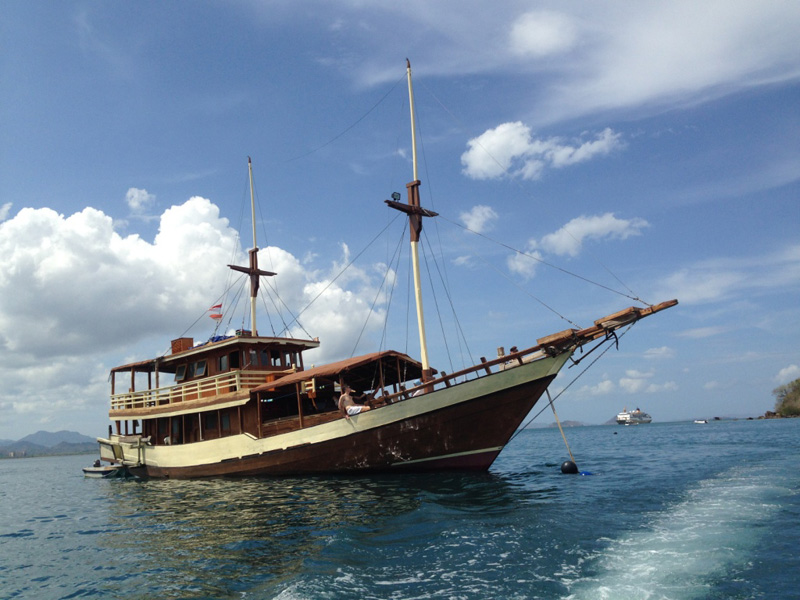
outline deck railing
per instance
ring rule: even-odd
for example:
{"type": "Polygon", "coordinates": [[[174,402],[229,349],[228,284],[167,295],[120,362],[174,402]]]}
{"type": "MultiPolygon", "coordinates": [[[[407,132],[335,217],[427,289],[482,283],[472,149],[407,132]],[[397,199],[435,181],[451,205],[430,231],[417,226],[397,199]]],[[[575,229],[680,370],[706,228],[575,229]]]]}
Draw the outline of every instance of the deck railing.
{"type": "Polygon", "coordinates": [[[273,371],[248,370],[229,372],[185,383],[139,391],[127,392],[111,396],[111,410],[141,409],[172,404],[205,398],[212,398],[219,395],[252,388],[294,371],[273,371]]]}

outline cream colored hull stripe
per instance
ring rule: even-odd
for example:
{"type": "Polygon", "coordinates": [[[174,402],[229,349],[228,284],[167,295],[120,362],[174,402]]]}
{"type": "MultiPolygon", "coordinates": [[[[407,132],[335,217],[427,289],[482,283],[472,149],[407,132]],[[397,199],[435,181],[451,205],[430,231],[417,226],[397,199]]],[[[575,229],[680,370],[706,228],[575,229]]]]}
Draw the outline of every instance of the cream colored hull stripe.
{"type": "Polygon", "coordinates": [[[465,456],[490,452],[498,452],[502,450],[503,446],[498,446],[494,447],[486,448],[451,454],[406,461],[397,462],[392,464],[392,466],[401,466],[422,463],[433,461],[443,460],[465,456]]]}

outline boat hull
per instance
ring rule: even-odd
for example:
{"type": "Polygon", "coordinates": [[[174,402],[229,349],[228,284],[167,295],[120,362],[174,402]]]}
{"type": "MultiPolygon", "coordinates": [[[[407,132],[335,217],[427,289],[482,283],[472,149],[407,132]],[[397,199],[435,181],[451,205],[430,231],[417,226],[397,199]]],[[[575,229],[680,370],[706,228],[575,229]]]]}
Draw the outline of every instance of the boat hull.
{"type": "Polygon", "coordinates": [[[483,471],[489,468],[522,421],[539,399],[570,355],[566,353],[523,365],[345,419],[259,440],[242,436],[170,447],[154,447],[141,444],[124,447],[125,463],[133,474],[142,477],[188,478],[214,476],[290,475],[324,473],[384,472],[447,470],[451,469],[483,471]]]}

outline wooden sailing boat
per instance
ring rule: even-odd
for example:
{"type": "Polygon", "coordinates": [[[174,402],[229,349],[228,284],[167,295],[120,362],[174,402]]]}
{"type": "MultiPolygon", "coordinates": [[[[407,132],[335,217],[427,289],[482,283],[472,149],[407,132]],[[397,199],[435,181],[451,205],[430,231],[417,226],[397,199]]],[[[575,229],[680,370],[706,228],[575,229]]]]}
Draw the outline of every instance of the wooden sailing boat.
{"type": "MultiPolygon", "coordinates": [[[[678,303],[674,300],[645,308],[632,307],[597,320],[589,329],[569,329],[537,340],[532,346],[451,374],[434,370],[428,362],[417,247],[423,219],[437,214],[420,206],[411,68],[407,66],[411,114],[414,179],[408,186],[408,203],[387,199],[388,206],[408,214],[422,362],[390,349],[305,370],[302,352],[319,346],[319,340],[259,336],[256,324],[256,297],[261,277],[275,274],[259,269],[255,225],[248,267],[228,265],[250,277],[252,329],[197,345],[189,337],[173,340],[171,354],[111,369],[111,426],[108,438],[98,438],[102,459],[126,466],[134,475],[183,478],[228,475],[271,475],[387,471],[391,472],[454,469],[487,470],[576,348],[612,337],[614,331],[678,303]],[[345,385],[368,394],[372,409],[351,417],[342,413],[336,404],[345,385]],[[129,391],[118,393],[116,380],[125,373],[131,377],[129,391]],[[147,389],[135,390],[136,373],[147,373],[147,389]],[[162,385],[164,375],[173,376],[175,381],[162,385]]],[[[250,165],[251,209],[254,203],[250,165]]]]}

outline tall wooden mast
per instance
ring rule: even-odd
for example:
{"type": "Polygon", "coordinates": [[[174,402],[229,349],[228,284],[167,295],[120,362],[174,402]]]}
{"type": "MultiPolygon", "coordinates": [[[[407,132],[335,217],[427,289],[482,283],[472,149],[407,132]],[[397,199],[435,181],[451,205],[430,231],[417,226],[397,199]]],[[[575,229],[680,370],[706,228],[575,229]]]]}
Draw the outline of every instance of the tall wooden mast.
{"type": "Polygon", "coordinates": [[[438,213],[420,207],[419,187],[421,183],[417,175],[417,161],[416,132],[414,100],[410,62],[407,58],[407,73],[411,123],[413,176],[414,180],[406,185],[408,192],[408,204],[398,202],[399,194],[393,196],[394,200],[385,200],[388,205],[409,215],[412,259],[416,305],[418,322],[423,380],[429,380],[432,375],[428,358],[424,319],[423,303],[419,262],[419,235],[422,229],[422,217],[426,216],[430,217],[437,216],[438,213]]]}
{"type": "Polygon", "coordinates": [[[251,298],[250,296],[251,312],[251,326],[253,335],[258,336],[256,320],[256,303],[260,282],[260,276],[274,276],[275,273],[258,269],[258,249],[256,235],[256,225],[252,165],[250,157],[248,157],[248,163],[251,203],[253,247],[249,252],[249,267],[243,267],[235,265],[228,265],[231,269],[248,274],[250,278],[251,298]]]}

